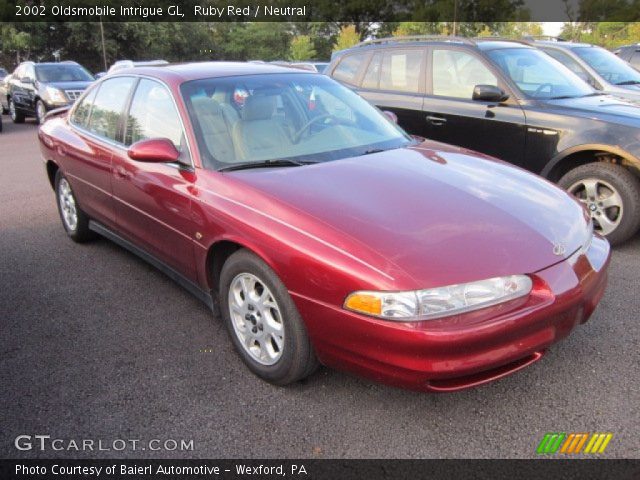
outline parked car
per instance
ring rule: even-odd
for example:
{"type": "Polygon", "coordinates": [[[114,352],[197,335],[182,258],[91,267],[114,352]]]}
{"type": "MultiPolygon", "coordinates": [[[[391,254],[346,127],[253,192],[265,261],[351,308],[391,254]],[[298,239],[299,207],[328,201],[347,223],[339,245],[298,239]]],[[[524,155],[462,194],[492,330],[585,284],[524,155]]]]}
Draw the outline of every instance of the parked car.
{"type": "Polygon", "coordinates": [[[568,69],[539,50],[520,42],[448,37],[410,37],[402,39],[383,39],[364,43],[335,55],[327,73],[352,88],[376,106],[395,113],[401,126],[410,133],[483,152],[525,168],[558,183],[580,199],[590,211],[597,231],[605,236],[614,244],[620,244],[636,233],[640,225],[640,107],[597,91],[582,81],[568,69]]]}
{"type": "Polygon", "coordinates": [[[0,80],[3,80],[8,74],[7,70],[5,68],[1,67],[0,68],[0,80]]]}
{"type": "Polygon", "coordinates": [[[280,386],[308,376],[321,363],[395,385],[430,391],[451,391],[482,384],[521,369],[541,358],[547,348],[589,318],[604,292],[607,274],[609,243],[592,230],[592,222],[579,202],[557,187],[521,169],[457,147],[414,140],[358,95],[326,76],[277,66],[245,63],[200,63],[124,70],[99,80],[68,112],[50,116],[39,131],[40,146],[65,231],[71,239],[82,243],[98,233],[147,259],[212,307],[218,305],[234,346],[252,373],[280,386]],[[249,92],[241,109],[234,103],[234,91],[249,92]],[[308,102],[307,91],[315,93],[313,106],[308,102]]]}
{"type": "Polygon", "coordinates": [[[631,101],[640,102],[640,73],[613,53],[601,47],[589,44],[564,41],[550,41],[532,41],[531,44],[553,57],[597,90],[618,96],[631,101]]]}
{"type": "Polygon", "coordinates": [[[23,123],[26,117],[35,117],[40,124],[48,111],[72,104],[79,97],[89,84],[94,81],[94,77],[80,65],[74,62],[46,63],[22,62],[13,73],[7,83],[7,101],[10,114],[14,123],[23,123]]]}
{"type": "Polygon", "coordinates": [[[4,114],[9,112],[8,97],[8,85],[11,75],[6,75],[0,82],[0,113],[4,114]]]}
{"type": "Polygon", "coordinates": [[[614,50],[613,54],[614,53],[628,63],[637,70],[640,70],[640,44],[635,44],[633,45],[628,45],[620,47],[614,50]]]}
{"type": "Polygon", "coordinates": [[[168,65],[169,63],[168,61],[160,59],[155,60],[136,61],[128,60],[120,60],[115,62],[108,70],[107,74],[113,73],[119,70],[136,67],[153,66],[157,66],[168,65]]]}

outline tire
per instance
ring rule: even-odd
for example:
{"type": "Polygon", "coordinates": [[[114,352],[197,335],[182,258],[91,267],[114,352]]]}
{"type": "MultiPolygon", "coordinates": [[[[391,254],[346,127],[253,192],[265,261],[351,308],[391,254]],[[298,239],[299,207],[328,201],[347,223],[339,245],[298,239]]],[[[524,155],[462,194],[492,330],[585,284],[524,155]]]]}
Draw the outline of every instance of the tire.
{"type": "Polygon", "coordinates": [[[74,241],[78,243],[82,243],[95,238],[95,233],[89,229],[89,218],[81,209],[66,177],[62,174],[61,170],[57,170],[55,178],[55,185],[56,201],[60,217],[64,228],[69,237],[74,241]],[[75,217],[75,221],[72,221],[72,217],[75,217]]]}
{"type": "Polygon", "coordinates": [[[223,266],[220,278],[220,297],[221,313],[234,346],[247,367],[256,375],[267,382],[281,386],[293,383],[312,374],[319,366],[304,324],[285,286],[273,271],[258,257],[244,248],[232,254],[223,266]],[[262,293],[262,300],[257,297],[262,293]],[[247,302],[247,297],[253,300],[247,302]]]}
{"type": "Polygon", "coordinates": [[[39,99],[36,103],[36,110],[35,108],[36,116],[36,120],[37,124],[42,124],[46,115],[47,111],[43,101],[39,99]]]}
{"type": "Polygon", "coordinates": [[[594,229],[604,235],[612,245],[619,245],[631,238],[640,229],[640,181],[631,171],[615,164],[600,162],[596,162],[580,166],[570,171],[560,179],[559,185],[578,197],[581,202],[585,203],[594,221],[594,229]]]}
{"type": "Polygon", "coordinates": [[[15,104],[14,104],[12,99],[9,99],[9,110],[12,121],[16,124],[24,123],[25,119],[25,115],[23,113],[16,109],[15,104]]]}

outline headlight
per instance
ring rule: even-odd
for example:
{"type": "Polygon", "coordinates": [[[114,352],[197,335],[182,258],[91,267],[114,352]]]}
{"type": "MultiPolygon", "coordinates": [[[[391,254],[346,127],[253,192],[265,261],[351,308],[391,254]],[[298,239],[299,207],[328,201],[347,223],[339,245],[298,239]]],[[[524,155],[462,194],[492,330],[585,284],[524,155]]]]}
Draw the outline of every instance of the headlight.
{"type": "Polygon", "coordinates": [[[349,295],[344,302],[344,308],[353,311],[385,319],[400,321],[418,321],[434,319],[463,313],[491,306],[521,297],[529,294],[532,288],[532,280],[527,275],[511,275],[513,276],[498,277],[480,281],[417,291],[395,292],[358,291],[349,295]]]}
{"type": "Polygon", "coordinates": [[[48,99],[53,103],[66,103],[67,99],[65,95],[62,90],[49,86],[45,87],[45,93],[48,99]]]}

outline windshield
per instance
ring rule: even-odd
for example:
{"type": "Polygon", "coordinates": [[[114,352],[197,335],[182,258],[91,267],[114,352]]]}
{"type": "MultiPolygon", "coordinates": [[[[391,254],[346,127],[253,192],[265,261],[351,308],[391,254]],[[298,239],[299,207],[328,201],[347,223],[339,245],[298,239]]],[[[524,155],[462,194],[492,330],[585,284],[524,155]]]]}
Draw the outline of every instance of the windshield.
{"type": "Polygon", "coordinates": [[[94,80],[92,75],[79,65],[61,64],[57,64],[55,65],[39,65],[35,67],[35,72],[37,80],[41,82],[69,82],[80,81],[89,82],[94,80]]]}
{"type": "Polygon", "coordinates": [[[606,50],[599,47],[576,47],[571,50],[581,58],[609,83],[616,84],[631,84],[640,83],[640,73],[614,54],[606,50]]]}
{"type": "Polygon", "coordinates": [[[234,77],[214,78],[186,82],[180,88],[191,118],[205,168],[228,169],[240,164],[259,163],[276,160],[290,160],[307,163],[334,160],[412,144],[412,139],[378,110],[356,94],[327,77],[315,74],[264,74],[234,77]]]}
{"type": "Polygon", "coordinates": [[[499,67],[519,88],[528,98],[545,99],[576,97],[593,94],[594,90],[566,67],[543,52],[535,49],[527,48],[509,48],[505,49],[497,49],[487,52],[490,57],[499,67]]]}

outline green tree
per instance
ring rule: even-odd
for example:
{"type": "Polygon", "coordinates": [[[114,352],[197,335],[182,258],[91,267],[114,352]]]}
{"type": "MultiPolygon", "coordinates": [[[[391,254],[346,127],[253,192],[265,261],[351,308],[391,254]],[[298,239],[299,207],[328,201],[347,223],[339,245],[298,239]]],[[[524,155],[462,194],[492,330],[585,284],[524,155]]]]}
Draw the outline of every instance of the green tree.
{"type": "Polygon", "coordinates": [[[360,35],[357,33],[355,25],[348,25],[341,28],[335,43],[333,50],[336,51],[343,50],[352,47],[360,42],[360,35]]]}
{"type": "Polygon", "coordinates": [[[298,61],[314,59],[316,57],[317,53],[312,42],[310,37],[306,35],[300,35],[295,37],[291,41],[289,55],[290,60],[298,61]]]}

